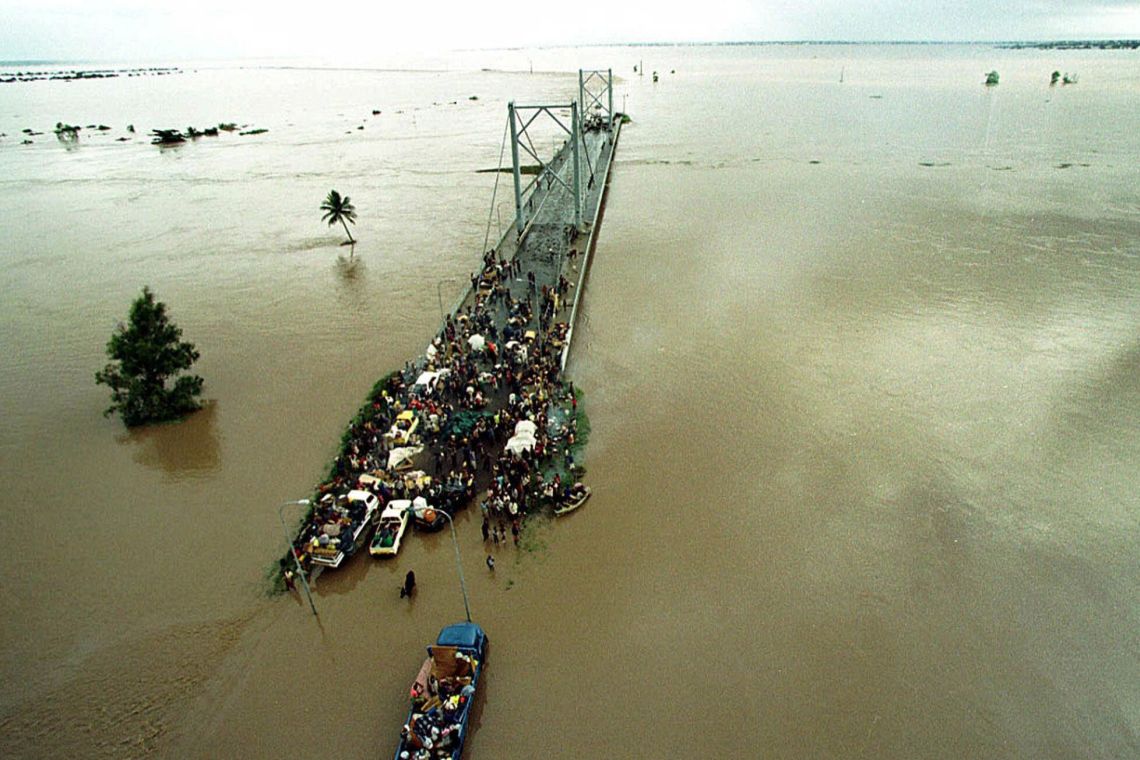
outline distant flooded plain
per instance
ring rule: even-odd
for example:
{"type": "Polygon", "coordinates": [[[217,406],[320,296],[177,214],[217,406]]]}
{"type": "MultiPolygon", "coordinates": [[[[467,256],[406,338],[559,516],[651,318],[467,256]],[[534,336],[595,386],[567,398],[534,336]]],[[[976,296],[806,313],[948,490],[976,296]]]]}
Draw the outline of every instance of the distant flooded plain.
{"type": "Polygon", "coordinates": [[[414,536],[392,563],[361,556],[315,584],[316,619],[297,596],[268,597],[264,575],[283,550],[278,505],[308,495],[327,467],[343,429],[375,379],[421,353],[478,260],[486,232],[510,223],[510,206],[490,207],[502,142],[507,102],[563,102],[577,94],[577,67],[613,66],[616,108],[629,110],[569,371],[592,422],[586,465],[594,497],[571,517],[529,522],[521,549],[483,546],[475,508],[455,520],[474,615],[493,641],[467,757],[1128,757],[1140,754],[1140,138],[1140,58],[1128,51],[1003,51],[984,46],[609,47],[472,53],[399,67],[339,71],[184,64],[172,77],[5,84],[0,143],[0,380],[4,534],[0,752],[4,757],[386,757],[393,750],[423,646],[464,612],[448,535],[414,536]],[[200,351],[209,407],[183,423],[133,433],[100,416],[108,395],[93,383],[107,338],[143,285],[150,285],[200,351]],[[269,129],[162,149],[146,144],[144,131],[227,121],[269,129]],[[360,212],[353,252],[320,219],[319,202],[332,187],[350,196],[360,212]],[[56,121],[112,126],[68,149],[49,132],[56,121]],[[396,589],[408,568],[420,582],[411,604],[396,589]],[[1049,87],[1052,70],[1079,72],[1079,85],[1049,87]],[[1001,71],[999,87],[981,86],[989,69],[1001,71]],[[21,146],[24,127],[46,132],[21,146]]]}

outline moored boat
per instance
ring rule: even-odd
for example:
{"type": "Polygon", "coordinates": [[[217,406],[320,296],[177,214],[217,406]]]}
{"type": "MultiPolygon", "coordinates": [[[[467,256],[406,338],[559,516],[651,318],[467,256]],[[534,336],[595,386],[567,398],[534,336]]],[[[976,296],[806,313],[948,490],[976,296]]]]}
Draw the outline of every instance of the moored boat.
{"type": "Polygon", "coordinates": [[[564,515],[577,509],[588,500],[591,494],[590,488],[583,483],[577,482],[571,488],[569,497],[563,500],[558,507],[554,510],[554,515],[559,516],[564,515]]]}
{"type": "Polygon", "coordinates": [[[352,556],[363,541],[369,528],[375,524],[379,509],[379,500],[373,493],[361,490],[353,490],[341,498],[328,495],[318,504],[313,525],[316,532],[309,540],[307,549],[314,564],[337,569],[347,557],[352,556]]]}
{"type": "Polygon", "coordinates": [[[473,702],[486,659],[488,640],[482,628],[468,620],[442,628],[434,645],[427,647],[428,655],[411,687],[410,696],[412,701],[395,755],[395,760],[437,760],[444,758],[459,760],[464,747],[473,702]]]}

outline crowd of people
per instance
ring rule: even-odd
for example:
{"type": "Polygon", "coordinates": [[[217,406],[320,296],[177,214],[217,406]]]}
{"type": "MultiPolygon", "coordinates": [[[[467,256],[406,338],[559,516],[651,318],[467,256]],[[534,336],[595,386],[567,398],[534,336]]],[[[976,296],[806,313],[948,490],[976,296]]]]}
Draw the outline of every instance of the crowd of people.
{"type": "Polygon", "coordinates": [[[318,488],[323,493],[342,493],[357,486],[374,492],[381,501],[421,498],[450,514],[477,498],[481,506],[483,539],[493,547],[511,540],[517,546],[527,516],[545,507],[556,506],[571,497],[575,466],[573,453],[577,434],[577,400],[574,386],[561,378],[560,355],[569,327],[561,317],[571,284],[560,272],[556,281],[544,283],[517,258],[508,262],[489,250],[480,271],[472,276],[472,294],[466,305],[448,317],[422,358],[378,383],[365,406],[350,425],[326,482],[318,488]]]}

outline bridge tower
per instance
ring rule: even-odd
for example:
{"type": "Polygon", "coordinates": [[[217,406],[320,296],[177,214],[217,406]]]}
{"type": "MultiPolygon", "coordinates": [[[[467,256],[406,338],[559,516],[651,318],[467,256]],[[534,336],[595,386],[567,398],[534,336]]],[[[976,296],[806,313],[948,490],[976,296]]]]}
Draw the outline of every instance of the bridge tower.
{"type": "Polygon", "coordinates": [[[581,130],[578,103],[539,105],[516,105],[512,100],[508,105],[516,212],[516,231],[520,237],[537,211],[531,207],[534,193],[545,182],[550,189],[557,185],[570,192],[574,200],[574,223],[576,227],[582,225],[581,130]],[[538,118],[546,115],[568,138],[548,163],[543,160],[531,139],[530,131],[538,118]],[[524,187],[521,180],[520,149],[538,163],[539,170],[533,179],[524,187]],[[570,110],[570,124],[568,127],[557,111],[570,110]],[[525,206],[523,199],[531,195],[525,206]]]}

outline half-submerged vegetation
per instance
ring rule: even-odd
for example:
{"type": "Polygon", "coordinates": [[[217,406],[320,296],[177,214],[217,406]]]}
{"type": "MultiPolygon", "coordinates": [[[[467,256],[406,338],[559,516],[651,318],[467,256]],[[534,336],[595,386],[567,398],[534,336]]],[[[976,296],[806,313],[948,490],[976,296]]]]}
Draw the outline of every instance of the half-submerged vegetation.
{"type": "Polygon", "coordinates": [[[58,121],[54,130],[57,137],[61,142],[74,142],[78,141],[79,133],[82,127],[75,125],[66,124],[58,121]]]}
{"type": "Polygon", "coordinates": [[[322,217],[322,221],[327,221],[330,227],[338,222],[342,224],[349,240],[344,245],[352,245],[356,242],[353,238],[346,222],[351,222],[355,225],[356,217],[355,208],[348,196],[342,196],[335,190],[331,190],[319,209],[325,212],[322,217]]]}
{"type": "Polygon", "coordinates": [[[152,139],[152,144],[164,145],[177,144],[185,142],[185,138],[179,130],[154,129],[151,133],[152,139]]]}
{"type": "MultiPolygon", "coordinates": [[[[183,131],[175,129],[154,129],[151,134],[153,144],[164,145],[179,144],[184,142],[188,139],[197,139],[201,137],[217,137],[222,132],[231,133],[239,129],[237,123],[224,122],[201,130],[193,126],[189,126],[183,131]]],[[[254,135],[268,132],[266,128],[257,128],[239,132],[238,135],[254,135]]]]}
{"type": "Polygon", "coordinates": [[[52,80],[61,81],[88,80],[96,79],[115,78],[122,76],[134,77],[139,76],[162,76],[182,73],[182,69],[174,68],[152,68],[112,69],[86,70],[41,70],[23,71],[5,76],[0,76],[0,84],[9,83],[44,81],[52,80]]]}
{"type": "Polygon", "coordinates": [[[200,376],[184,374],[200,356],[193,344],[182,340],[182,330],[167,318],[165,303],[156,300],[149,288],[144,286],[142,293],[132,304],[128,323],[119,325],[107,344],[106,351],[111,360],[102,371],[96,373],[96,382],[111,387],[113,404],[104,412],[106,417],[118,412],[128,427],[177,419],[202,407],[199,398],[204,382],[200,376]]]}
{"type": "Polygon", "coordinates": [[[1077,40],[1033,42],[1016,42],[997,45],[998,49],[1011,49],[1015,50],[1028,49],[1053,50],[1133,50],[1140,49],[1140,40],[1134,39],[1117,39],[1113,40],[1077,40]]]}

